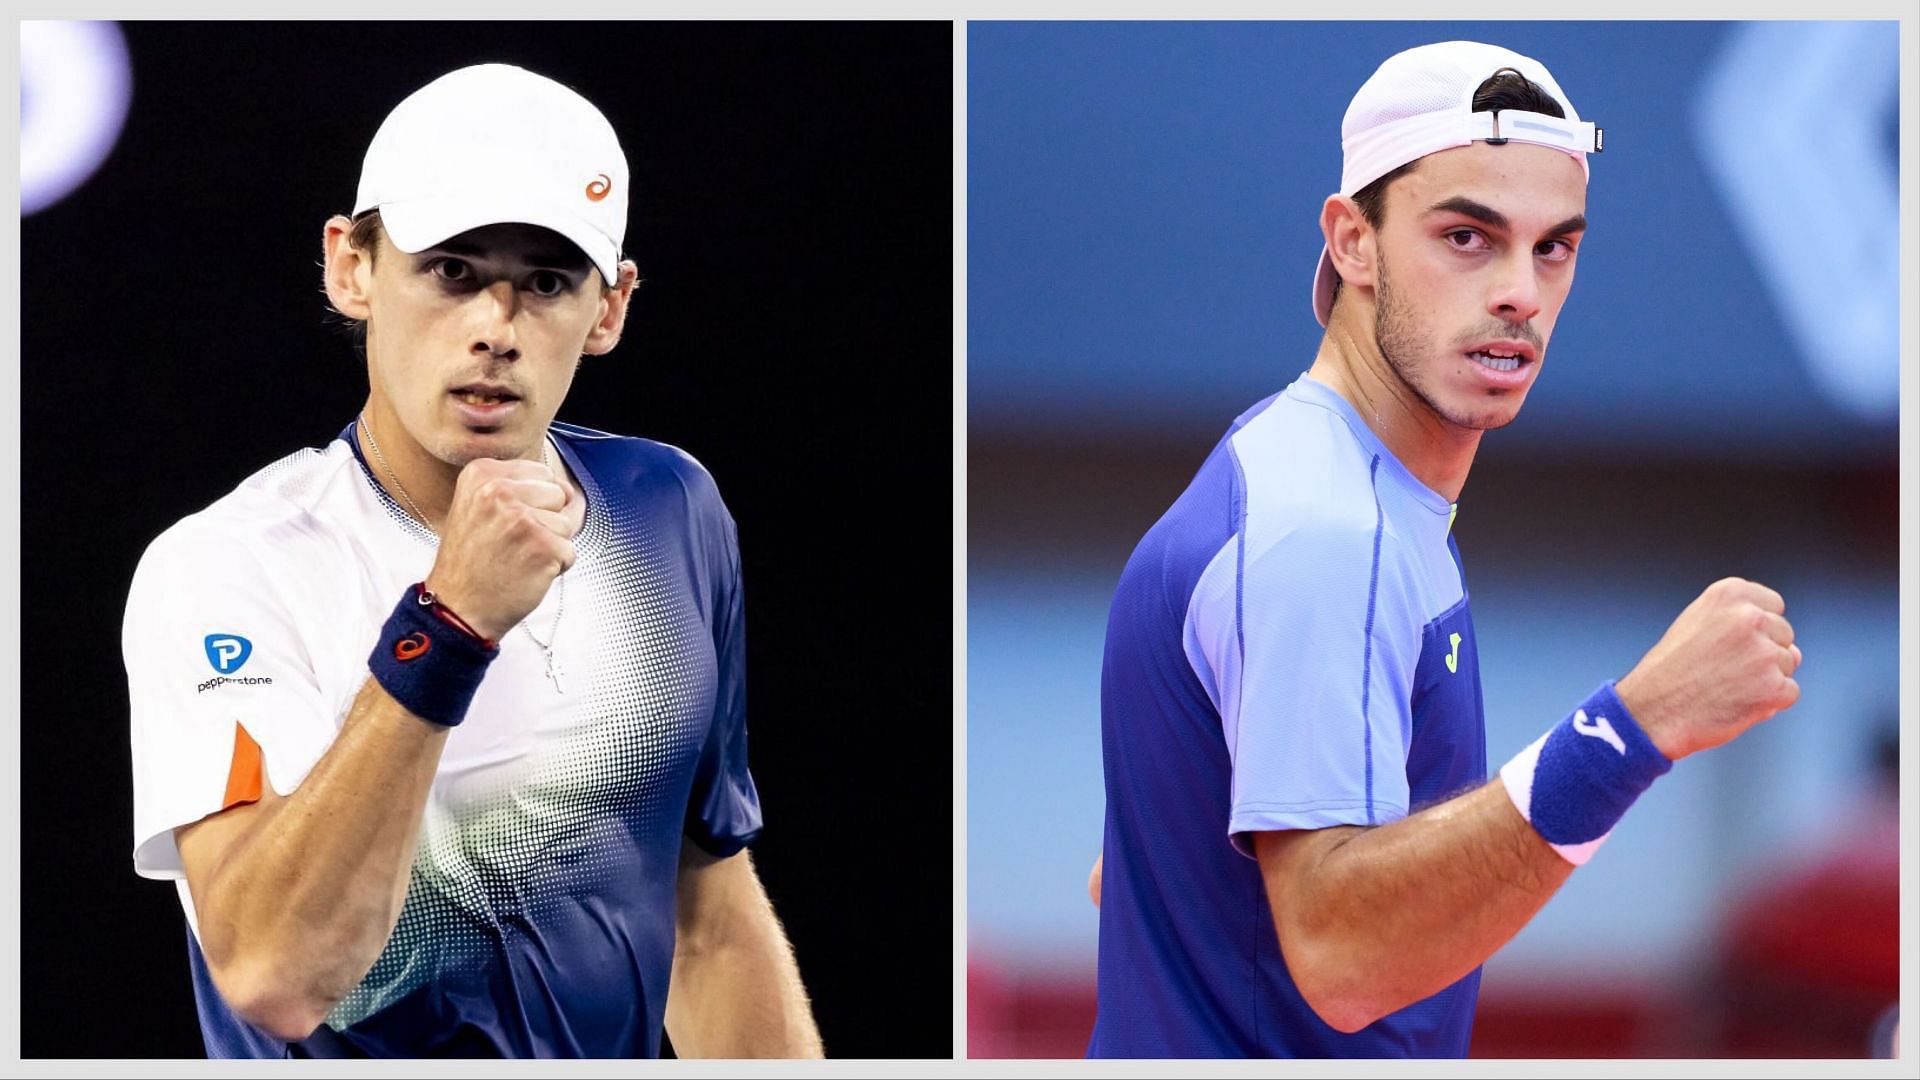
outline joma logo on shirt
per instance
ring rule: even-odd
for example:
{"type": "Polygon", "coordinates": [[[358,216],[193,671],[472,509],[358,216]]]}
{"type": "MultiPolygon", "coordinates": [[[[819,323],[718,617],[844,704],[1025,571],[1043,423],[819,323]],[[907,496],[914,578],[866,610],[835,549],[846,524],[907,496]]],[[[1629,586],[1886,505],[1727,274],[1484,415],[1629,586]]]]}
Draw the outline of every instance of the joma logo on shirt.
{"type": "Polygon", "coordinates": [[[1457,673],[1458,647],[1463,635],[1453,632],[1450,636],[1451,653],[1444,659],[1449,673],[1457,673]]]}

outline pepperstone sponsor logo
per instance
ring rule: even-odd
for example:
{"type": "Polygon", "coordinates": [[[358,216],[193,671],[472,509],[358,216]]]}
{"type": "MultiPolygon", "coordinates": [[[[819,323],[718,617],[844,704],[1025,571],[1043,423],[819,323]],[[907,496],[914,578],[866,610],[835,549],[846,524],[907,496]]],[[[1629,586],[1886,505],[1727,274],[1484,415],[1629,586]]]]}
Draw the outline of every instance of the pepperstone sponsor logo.
{"type": "Polygon", "coordinates": [[[253,676],[234,678],[218,676],[198,685],[197,692],[203,693],[209,690],[228,685],[254,686],[259,685],[272,685],[274,681],[271,677],[261,676],[253,676]]]}
{"type": "Polygon", "coordinates": [[[239,670],[251,655],[252,643],[246,638],[232,633],[215,633],[206,635],[204,645],[207,657],[215,671],[223,675],[229,675],[239,670]]]}
{"type": "Polygon", "coordinates": [[[231,677],[249,660],[252,649],[250,640],[240,635],[229,633],[215,633],[204,636],[204,647],[209,662],[219,675],[198,685],[197,692],[201,693],[227,685],[257,686],[273,684],[273,678],[264,676],[231,677]]]}

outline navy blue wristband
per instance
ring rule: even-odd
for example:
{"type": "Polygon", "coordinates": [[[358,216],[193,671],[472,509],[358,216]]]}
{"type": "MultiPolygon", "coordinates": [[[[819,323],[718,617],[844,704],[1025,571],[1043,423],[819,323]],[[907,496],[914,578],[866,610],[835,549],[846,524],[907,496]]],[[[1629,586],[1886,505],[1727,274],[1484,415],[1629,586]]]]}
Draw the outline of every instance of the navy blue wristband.
{"type": "Polygon", "coordinates": [[[420,718],[448,726],[460,724],[492,660],[498,655],[498,645],[479,637],[437,603],[421,584],[411,585],[388,619],[368,659],[371,674],[396,701],[420,718]]]}
{"type": "Polygon", "coordinates": [[[1637,797],[1673,765],[1645,735],[1609,682],[1597,689],[1578,709],[1511,760],[1499,773],[1512,801],[1539,834],[1574,865],[1585,864],[1637,797]]]}

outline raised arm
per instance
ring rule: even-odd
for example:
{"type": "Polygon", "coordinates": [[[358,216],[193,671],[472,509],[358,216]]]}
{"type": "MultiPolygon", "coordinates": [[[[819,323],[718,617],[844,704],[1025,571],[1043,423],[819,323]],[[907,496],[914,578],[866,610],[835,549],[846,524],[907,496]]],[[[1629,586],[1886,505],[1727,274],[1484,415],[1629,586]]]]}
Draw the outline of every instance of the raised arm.
{"type": "Polygon", "coordinates": [[[1569,718],[1562,741],[1600,755],[1591,759],[1555,752],[1552,737],[1524,751],[1498,778],[1475,790],[1385,826],[1256,833],[1254,842],[1283,955],[1305,1000],[1330,1026],[1347,1033],[1439,991],[1471,972],[1526,924],[1611,827],[1609,797],[1623,811],[1610,776],[1616,739],[1624,763],[1638,732],[1668,761],[1719,745],[1795,703],[1799,689],[1792,677],[1801,659],[1779,594],[1752,582],[1730,579],[1715,583],[1690,605],[1616,690],[1630,716],[1569,718]],[[1555,803],[1530,798],[1535,790],[1554,792],[1555,803]],[[1516,778],[1529,788],[1520,799],[1508,784],[1516,778]]]}
{"type": "Polygon", "coordinates": [[[404,903],[422,812],[450,728],[414,717],[371,678],[363,685],[335,742],[292,795],[278,796],[263,773],[258,802],[241,804],[175,831],[177,843],[197,915],[200,943],[211,975],[227,1003],[243,1018],[283,1041],[304,1040],[360,981],[384,948],[404,903]]]}
{"type": "Polygon", "coordinates": [[[1570,875],[1574,866],[1554,851],[1515,810],[1497,778],[1481,788],[1386,826],[1257,833],[1254,842],[1283,954],[1304,999],[1328,1025],[1352,1033],[1387,1014],[1436,993],[1471,972],[1523,927],[1570,875]]]}
{"type": "Polygon", "coordinates": [[[424,807],[451,725],[459,721],[484,671],[487,652],[464,634],[496,640],[529,612],[574,555],[564,510],[569,496],[541,463],[478,459],[461,471],[428,588],[469,627],[454,628],[404,596],[374,651],[374,666],[331,745],[292,795],[278,797],[261,767],[258,797],[174,831],[196,913],[201,947],[220,993],[242,1018],[283,1040],[305,1039],[366,974],[385,947],[404,903],[424,807]],[[407,618],[420,619],[426,644],[395,630],[407,618]]]}

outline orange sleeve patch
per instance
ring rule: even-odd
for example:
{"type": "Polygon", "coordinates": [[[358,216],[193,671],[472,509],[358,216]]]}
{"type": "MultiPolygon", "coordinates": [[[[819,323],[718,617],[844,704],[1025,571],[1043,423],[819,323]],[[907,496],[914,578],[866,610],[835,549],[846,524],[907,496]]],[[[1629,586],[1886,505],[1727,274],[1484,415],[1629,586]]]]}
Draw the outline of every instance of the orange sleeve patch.
{"type": "Polygon", "coordinates": [[[244,803],[256,802],[261,798],[263,777],[262,754],[259,746],[242,725],[236,724],[236,734],[229,774],[222,806],[223,810],[244,803]]]}

